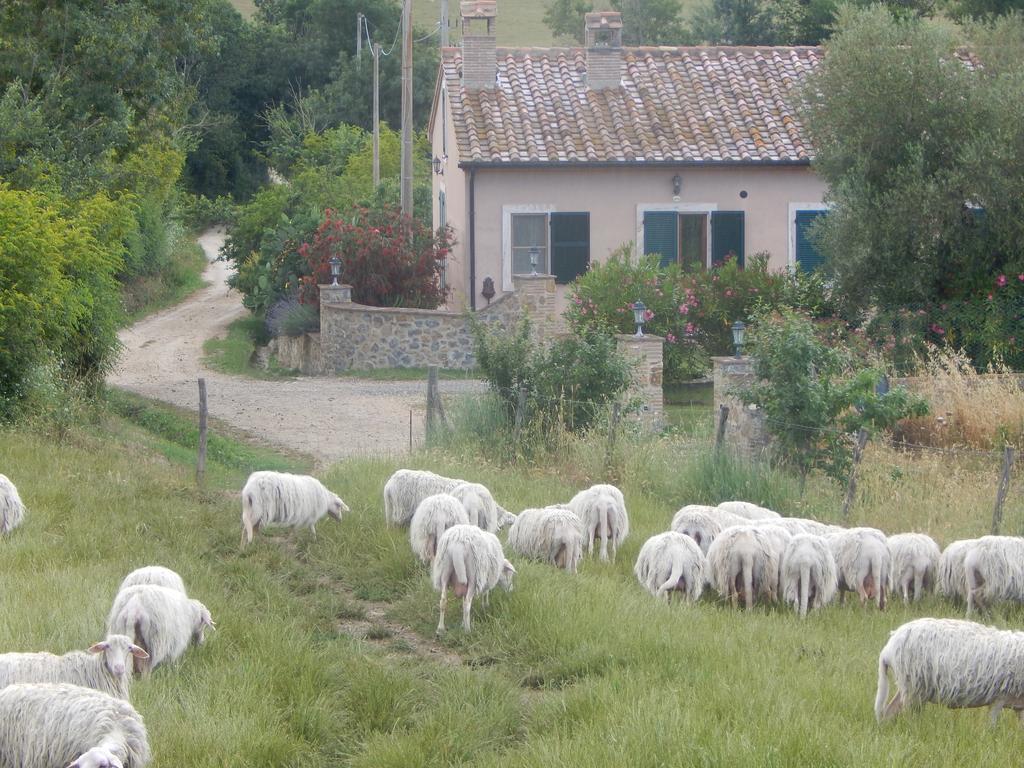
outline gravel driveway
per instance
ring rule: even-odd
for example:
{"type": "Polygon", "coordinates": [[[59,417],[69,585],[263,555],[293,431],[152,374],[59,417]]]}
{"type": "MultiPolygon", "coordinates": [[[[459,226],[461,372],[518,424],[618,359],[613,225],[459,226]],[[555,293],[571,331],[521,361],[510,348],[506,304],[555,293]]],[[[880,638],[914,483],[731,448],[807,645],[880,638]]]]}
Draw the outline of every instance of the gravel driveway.
{"type": "MultiPolygon", "coordinates": [[[[226,263],[214,261],[226,235],[222,230],[208,230],[198,240],[210,263],[203,275],[208,285],[177,306],[148,317],[119,334],[124,347],[118,369],[108,377],[108,384],[192,410],[198,408],[197,378],[207,379],[209,415],[277,447],[312,455],[320,465],[352,455],[394,455],[408,452],[410,412],[412,420],[414,446],[423,444],[426,382],[386,382],[334,377],[309,377],[271,381],[225,375],[202,366],[202,345],[205,340],[226,335],[228,324],[247,313],[237,292],[229,290],[225,282],[230,270],[226,263]]],[[[441,390],[445,394],[484,390],[482,381],[441,381],[441,390]]]]}

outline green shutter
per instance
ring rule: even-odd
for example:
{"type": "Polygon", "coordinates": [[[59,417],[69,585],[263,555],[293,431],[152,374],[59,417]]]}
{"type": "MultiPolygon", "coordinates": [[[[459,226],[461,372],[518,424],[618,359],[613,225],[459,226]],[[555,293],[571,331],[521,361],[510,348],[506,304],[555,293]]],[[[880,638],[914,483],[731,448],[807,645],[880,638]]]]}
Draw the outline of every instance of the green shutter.
{"type": "Polygon", "coordinates": [[[745,265],[744,238],[744,211],[715,211],[711,213],[712,246],[711,244],[712,263],[717,264],[723,262],[730,251],[734,253],[741,267],[745,265]]]}
{"type": "Polygon", "coordinates": [[[562,284],[569,283],[586,271],[589,265],[590,241],[589,213],[550,213],[551,271],[554,275],[557,283],[562,284]]]}
{"type": "Polygon", "coordinates": [[[818,217],[827,214],[825,210],[807,210],[796,212],[795,219],[796,235],[795,239],[796,245],[796,261],[799,268],[806,272],[810,272],[820,268],[824,261],[824,257],[818,250],[809,236],[809,227],[818,217]]]}
{"type": "Polygon", "coordinates": [[[644,233],[644,254],[658,254],[660,258],[660,265],[664,267],[677,261],[678,256],[678,238],[679,230],[677,213],[673,211],[649,211],[644,213],[643,221],[644,233]]]}

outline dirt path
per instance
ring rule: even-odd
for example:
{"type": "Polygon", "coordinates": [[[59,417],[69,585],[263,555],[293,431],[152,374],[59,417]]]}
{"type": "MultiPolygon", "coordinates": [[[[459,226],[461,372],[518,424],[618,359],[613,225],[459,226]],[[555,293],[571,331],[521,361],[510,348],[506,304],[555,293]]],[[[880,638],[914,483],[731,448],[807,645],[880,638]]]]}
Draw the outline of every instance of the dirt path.
{"type": "MultiPolygon", "coordinates": [[[[246,314],[238,293],[227,288],[228,264],[214,260],[226,237],[222,230],[208,230],[198,239],[210,263],[203,276],[209,284],[181,304],[144,319],[120,334],[124,349],[118,369],[108,379],[110,385],[189,409],[198,408],[197,378],[206,377],[210,415],[275,446],[313,456],[320,463],[327,464],[347,456],[400,454],[408,451],[410,410],[412,417],[414,446],[422,444],[426,382],[386,382],[330,377],[304,377],[291,380],[267,381],[227,375],[204,368],[202,346],[206,339],[225,336],[229,323],[246,314]]],[[[480,390],[479,382],[446,381],[441,386],[445,393],[480,390]]]]}

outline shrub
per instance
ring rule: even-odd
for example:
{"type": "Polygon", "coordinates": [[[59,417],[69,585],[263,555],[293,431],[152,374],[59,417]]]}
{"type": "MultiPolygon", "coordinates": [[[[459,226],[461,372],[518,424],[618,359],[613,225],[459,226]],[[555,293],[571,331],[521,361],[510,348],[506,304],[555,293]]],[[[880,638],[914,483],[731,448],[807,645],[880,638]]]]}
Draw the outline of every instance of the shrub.
{"type": "Polygon", "coordinates": [[[371,306],[399,306],[434,309],[445,301],[447,293],[440,280],[443,263],[452,245],[451,230],[447,228],[435,233],[419,221],[406,217],[395,206],[385,205],[378,208],[355,208],[344,218],[329,209],[311,241],[302,244],[297,251],[308,267],[308,273],[302,279],[303,302],[315,304],[318,300],[319,284],[331,281],[330,258],[337,256],[342,262],[340,279],[353,286],[352,301],[371,306]]]}
{"type": "Polygon", "coordinates": [[[809,317],[789,309],[776,313],[760,312],[751,328],[748,350],[754,361],[755,382],[737,393],[744,403],[756,405],[764,413],[767,429],[774,439],[776,450],[781,460],[794,465],[803,478],[812,468],[820,468],[836,480],[845,477],[851,456],[849,435],[863,427],[881,430],[890,428],[903,418],[927,413],[927,403],[898,386],[883,394],[876,393],[876,384],[884,372],[878,368],[852,368],[850,356],[819,339],[809,317]]]}
{"type": "Polygon", "coordinates": [[[282,336],[297,337],[309,332],[319,331],[319,315],[316,307],[308,304],[303,304],[295,297],[288,297],[278,301],[268,310],[265,320],[266,329],[271,337],[282,336]]]}

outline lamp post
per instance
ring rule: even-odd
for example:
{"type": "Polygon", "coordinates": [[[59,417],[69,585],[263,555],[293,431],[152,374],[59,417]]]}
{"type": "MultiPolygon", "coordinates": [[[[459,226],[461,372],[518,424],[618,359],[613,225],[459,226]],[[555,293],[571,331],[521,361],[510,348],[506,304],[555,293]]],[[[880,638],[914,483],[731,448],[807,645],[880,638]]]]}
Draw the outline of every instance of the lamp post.
{"type": "Polygon", "coordinates": [[[736,359],[742,357],[742,349],[744,345],[745,325],[741,320],[736,320],[731,327],[736,359]]]}
{"type": "Polygon", "coordinates": [[[634,315],[634,319],[637,326],[636,337],[644,337],[643,326],[645,319],[646,307],[641,300],[637,300],[632,306],[632,310],[634,315]]]}
{"type": "Polygon", "coordinates": [[[539,261],[540,252],[538,246],[532,246],[529,251],[529,257],[532,270],[532,276],[538,276],[537,268],[539,261]]]}
{"type": "Polygon", "coordinates": [[[341,270],[342,260],[336,255],[329,259],[330,270],[333,279],[332,284],[334,286],[338,285],[338,279],[341,274],[341,270]]]}

